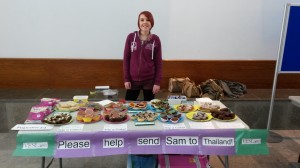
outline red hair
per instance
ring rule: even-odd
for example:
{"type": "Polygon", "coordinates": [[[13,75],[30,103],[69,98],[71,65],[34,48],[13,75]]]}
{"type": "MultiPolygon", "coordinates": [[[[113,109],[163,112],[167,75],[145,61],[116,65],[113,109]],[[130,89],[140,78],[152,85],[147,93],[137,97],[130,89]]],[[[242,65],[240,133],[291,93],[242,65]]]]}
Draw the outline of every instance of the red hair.
{"type": "Polygon", "coordinates": [[[154,19],[152,14],[148,11],[144,11],[140,13],[138,17],[138,26],[140,30],[139,21],[139,19],[142,14],[146,16],[149,20],[151,24],[151,30],[154,26],[154,19]]]}

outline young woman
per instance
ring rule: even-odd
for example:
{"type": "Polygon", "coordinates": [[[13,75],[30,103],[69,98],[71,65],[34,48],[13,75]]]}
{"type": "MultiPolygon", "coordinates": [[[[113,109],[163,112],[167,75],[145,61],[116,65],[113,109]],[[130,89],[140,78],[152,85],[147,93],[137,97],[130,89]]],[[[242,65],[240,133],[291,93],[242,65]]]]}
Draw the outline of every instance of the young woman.
{"type": "MultiPolygon", "coordinates": [[[[126,89],[126,93],[125,100],[136,101],[138,97],[141,89],[142,91],[143,89],[144,101],[149,101],[154,99],[156,93],[158,93],[160,89],[160,84],[162,76],[162,60],[161,43],[159,37],[156,35],[151,33],[151,29],[153,28],[154,24],[154,20],[152,14],[148,11],[144,11],[139,14],[138,19],[138,26],[139,30],[129,34],[127,37],[125,45],[123,62],[124,84],[126,89]]],[[[156,155],[129,155],[129,163],[132,167],[139,168],[154,168],[157,164],[156,155]]]]}
{"type": "Polygon", "coordinates": [[[136,101],[138,97],[141,89],[143,92],[145,101],[149,101],[154,99],[156,93],[158,93],[160,89],[160,84],[162,76],[162,64],[161,43],[159,37],[156,35],[151,33],[151,29],[153,28],[154,24],[154,20],[152,14],[148,11],[144,11],[139,14],[138,19],[138,26],[139,30],[129,34],[127,37],[125,45],[123,62],[124,84],[127,91],[126,92],[125,100],[129,100],[136,101]]]}

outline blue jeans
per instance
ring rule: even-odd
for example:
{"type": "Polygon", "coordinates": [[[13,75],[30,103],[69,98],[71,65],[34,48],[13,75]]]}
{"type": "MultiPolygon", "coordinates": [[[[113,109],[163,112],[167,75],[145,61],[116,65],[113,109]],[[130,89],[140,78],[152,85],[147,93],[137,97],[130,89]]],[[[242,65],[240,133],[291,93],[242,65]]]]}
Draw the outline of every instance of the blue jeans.
{"type": "Polygon", "coordinates": [[[156,168],[157,164],[157,155],[128,155],[128,160],[126,161],[131,163],[127,163],[127,168],[156,168]]]}

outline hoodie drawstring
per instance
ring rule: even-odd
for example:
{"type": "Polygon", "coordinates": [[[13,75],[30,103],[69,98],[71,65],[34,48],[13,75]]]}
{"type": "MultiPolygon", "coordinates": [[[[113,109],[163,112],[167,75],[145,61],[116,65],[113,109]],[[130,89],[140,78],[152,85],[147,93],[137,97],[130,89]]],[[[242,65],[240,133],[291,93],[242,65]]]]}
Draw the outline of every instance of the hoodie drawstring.
{"type": "Polygon", "coordinates": [[[134,48],[135,46],[136,48],[136,42],[135,41],[136,37],[136,33],[134,33],[134,40],[131,45],[131,52],[133,52],[134,48]]]}
{"type": "Polygon", "coordinates": [[[155,40],[154,41],[152,47],[152,61],[154,57],[154,52],[155,40]]]}

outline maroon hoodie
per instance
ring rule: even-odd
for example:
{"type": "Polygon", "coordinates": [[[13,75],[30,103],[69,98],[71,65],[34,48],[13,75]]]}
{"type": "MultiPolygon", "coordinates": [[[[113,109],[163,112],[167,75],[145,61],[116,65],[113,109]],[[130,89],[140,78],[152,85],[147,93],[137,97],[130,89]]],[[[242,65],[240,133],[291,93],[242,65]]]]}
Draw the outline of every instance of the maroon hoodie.
{"type": "Polygon", "coordinates": [[[159,38],[157,35],[151,34],[149,36],[148,41],[144,41],[143,44],[139,37],[139,32],[135,31],[135,32],[128,34],[125,45],[123,63],[123,68],[124,78],[125,82],[139,81],[143,81],[154,80],[154,84],[159,85],[161,81],[162,75],[162,62],[161,43],[159,38]]]}

